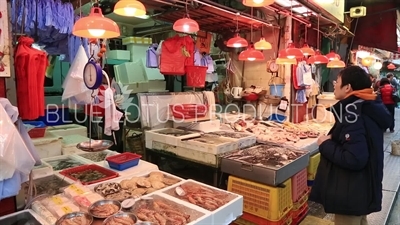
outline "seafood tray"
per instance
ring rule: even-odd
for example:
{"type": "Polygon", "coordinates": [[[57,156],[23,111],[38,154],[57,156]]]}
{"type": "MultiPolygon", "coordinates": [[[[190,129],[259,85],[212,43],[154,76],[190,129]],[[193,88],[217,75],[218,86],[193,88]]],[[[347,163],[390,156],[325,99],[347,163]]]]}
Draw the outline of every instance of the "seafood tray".
{"type": "Polygon", "coordinates": [[[42,162],[44,162],[50,165],[54,171],[59,171],[74,167],[83,165],[87,163],[87,161],[80,159],[76,156],[72,155],[60,155],[62,156],[58,156],[46,158],[42,159],[42,162]]]}
{"type": "Polygon", "coordinates": [[[71,179],[76,181],[79,180],[82,184],[87,185],[96,183],[115,178],[119,176],[119,174],[118,173],[104,168],[100,166],[95,164],[90,164],[92,165],[84,165],[64,170],[59,173],[71,179]]]}
{"type": "Polygon", "coordinates": [[[210,213],[200,208],[161,193],[155,193],[141,198],[136,200],[135,204],[129,210],[137,216],[139,220],[153,222],[152,219],[156,219],[155,224],[174,225],[178,224],[185,225],[196,225],[213,224],[217,224],[212,222],[212,217],[210,213]]]}
{"type": "Polygon", "coordinates": [[[168,154],[172,154],[180,157],[180,158],[206,165],[211,166],[209,167],[219,168],[220,163],[220,159],[219,155],[211,154],[213,153],[208,153],[203,151],[195,150],[189,146],[185,147],[176,146],[163,143],[155,141],[153,141],[152,144],[152,150],[158,152],[163,153],[167,152],[168,154]]]}
{"type": "MultiPolygon", "coordinates": [[[[193,138],[195,137],[199,137],[202,135],[199,133],[197,133],[174,128],[163,128],[165,129],[161,129],[146,131],[145,136],[146,144],[147,142],[151,143],[152,141],[156,141],[172,145],[177,146],[179,142],[183,139],[193,138]]],[[[151,148],[151,146],[147,146],[145,147],[151,148]]]]}
{"type": "Polygon", "coordinates": [[[180,182],[180,183],[169,188],[162,192],[164,194],[180,200],[197,208],[198,207],[211,213],[212,217],[213,224],[229,224],[235,220],[242,215],[243,209],[243,196],[239,195],[220,189],[210,186],[190,179],[180,182]],[[184,195],[182,192],[178,196],[179,191],[177,191],[177,187],[184,191],[184,195]]]}
{"type": "Polygon", "coordinates": [[[177,177],[173,175],[157,170],[153,170],[155,171],[148,172],[144,175],[138,176],[125,176],[91,185],[88,187],[92,190],[100,194],[107,199],[114,200],[124,200],[131,197],[136,198],[147,195],[152,193],[156,193],[160,190],[162,190],[178,183],[182,181],[182,178],[177,177]]]}
{"type": "Polygon", "coordinates": [[[17,225],[21,224],[38,225],[48,225],[48,223],[32,210],[24,210],[22,211],[17,212],[4,216],[5,217],[0,217],[0,224],[5,225],[12,225],[16,224],[17,225]]]}
{"type": "Polygon", "coordinates": [[[239,143],[234,139],[221,137],[213,135],[205,134],[200,137],[193,138],[179,142],[177,146],[197,151],[209,153],[216,155],[232,151],[239,149],[239,143]]]}
{"type": "Polygon", "coordinates": [[[40,178],[49,176],[53,174],[54,172],[52,166],[43,161],[42,160],[42,164],[38,166],[36,166],[32,169],[32,173],[33,179],[38,179],[40,178]]]}
{"type": "MultiPolygon", "coordinates": [[[[35,184],[36,194],[36,195],[40,195],[44,194],[53,195],[57,194],[62,193],[62,189],[70,185],[71,184],[71,180],[69,179],[65,179],[57,174],[52,175],[36,179],[34,179],[33,183],[35,184]]],[[[28,195],[28,182],[22,183],[22,187],[26,195],[28,195]]]]}
{"type": "Polygon", "coordinates": [[[101,163],[105,162],[105,158],[109,156],[111,156],[119,154],[119,153],[114,151],[108,150],[103,150],[105,151],[95,152],[89,152],[77,154],[76,157],[85,161],[89,161],[87,162],[92,163],[98,164],[96,163],[101,163]]]}
{"type": "Polygon", "coordinates": [[[206,134],[220,136],[225,138],[229,138],[237,140],[239,145],[239,149],[250,147],[256,144],[256,136],[252,134],[242,133],[237,132],[221,131],[217,131],[213,132],[210,132],[206,134]]]}
{"type": "Polygon", "coordinates": [[[309,160],[309,154],[308,152],[295,149],[289,146],[280,145],[272,143],[268,143],[237,151],[224,155],[221,160],[221,171],[238,177],[269,185],[276,186],[282,183],[303,169],[307,167],[309,160]]]}
{"type": "Polygon", "coordinates": [[[121,171],[115,170],[109,167],[108,163],[107,161],[103,161],[99,163],[94,163],[96,164],[110,170],[117,172],[122,176],[132,176],[141,175],[145,173],[148,173],[149,171],[158,170],[158,166],[149,162],[143,160],[139,160],[139,164],[137,166],[121,171]]]}

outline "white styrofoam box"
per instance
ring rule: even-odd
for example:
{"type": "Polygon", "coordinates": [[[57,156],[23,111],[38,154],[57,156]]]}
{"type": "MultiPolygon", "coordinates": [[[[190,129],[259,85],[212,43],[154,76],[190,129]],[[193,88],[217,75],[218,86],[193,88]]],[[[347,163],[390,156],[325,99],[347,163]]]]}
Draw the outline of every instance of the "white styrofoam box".
{"type": "Polygon", "coordinates": [[[106,54],[107,58],[119,60],[129,61],[130,59],[130,51],[124,50],[109,50],[111,51],[107,51],[106,54]]]}
{"type": "Polygon", "coordinates": [[[56,156],[60,156],[62,152],[62,137],[57,135],[55,135],[50,132],[46,132],[44,137],[31,139],[37,151],[40,158],[44,158],[56,156]]]}
{"type": "Polygon", "coordinates": [[[197,210],[199,208],[206,211],[211,213],[212,217],[212,223],[209,224],[223,225],[230,224],[235,220],[242,215],[243,209],[243,196],[230,192],[207,185],[190,179],[187,180],[173,186],[167,188],[162,191],[162,196],[166,195],[178,200],[173,200],[178,202],[183,202],[187,204],[191,205],[191,208],[195,208],[197,210]],[[201,206],[194,205],[186,201],[180,199],[176,196],[171,195],[171,193],[175,194],[174,189],[178,186],[186,183],[191,183],[200,185],[216,191],[228,194],[229,198],[228,197],[229,202],[223,206],[213,211],[209,211],[200,207],[201,206]]]}
{"type": "Polygon", "coordinates": [[[66,125],[48,126],[46,132],[50,132],[54,134],[62,137],[68,135],[72,135],[74,134],[83,136],[87,137],[87,127],[81,125],[75,124],[64,124],[66,125]]]}
{"type": "MultiPolygon", "coordinates": [[[[181,183],[183,180],[183,178],[178,177],[174,175],[161,171],[157,169],[152,170],[142,171],[139,173],[126,175],[122,175],[116,178],[93,184],[87,186],[92,190],[98,185],[103,183],[107,183],[112,182],[119,183],[124,180],[130,179],[133,177],[147,177],[151,172],[156,171],[163,173],[166,176],[175,179],[179,180],[181,183]]],[[[160,190],[158,191],[162,191],[169,187],[166,187],[166,188],[160,190]]],[[[174,186],[173,184],[172,186],[174,186]]]]}
{"type": "MultiPolygon", "coordinates": [[[[152,92],[156,92],[165,91],[166,87],[166,81],[162,80],[149,80],[149,90],[147,91],[152,92]]],[[[147,74],[149,78],[149,74],[147,72],[147,74]]]]}
{"type": "Polygon", "coordinates": [[[62,143],[62,154],[65,155],[77,154],[82,153],[86,153],[76,147],[78,143],[84,142],[89,140],[89,138],[85,136],[74,134],[73,135],[69,135],[63,136],[62,143]]]}
{"type": "Polygon", "coordinates": [[[151,171],[157,170],[159,169],[157,165],[143,160],[140,160],[137,166],[126,169],[121,171],[110,168],[107,161],[103,161],[96,164],[99,165],[107,169],[117,172],[122,176],[123,175],[129,175],[142,174],[146,172],[151,171]]]}
{"type": "Polygon", "coordinates": [[[32,173],[33,179],[38,179],[40,178],[49,176],[53,174],[54,172],[52,166],[47,163],[43,161],[42,161],[40,166],[36,166],[32,169],[32,173]]]}
{"type": "MultiPolygon", "coordinates": [[[[127,50],[129,50],[131,54],[130,57],[132,62],[133,61],[140,58],[144,65],[146,64],[147,56],[148,55],[142,53],[145,53],[148,49],[149,45],[137,44],[128,44],[127,46],[127,50]]],[[[164,81],[164,76],[159,72],[161,71],[157,68],[147,68],[145,65],[144,68],[148,80],[160,80],[164,81]]],[[[163,86],[164,88],[162,89],[165,89],[165,85],[163,86]]],[[[150,85],[149,88],[150,90],[150,85]]]]}
{"type": "Polygon", "coordinates": [[[174,128],[181,127],[190,127],[190,129],[197,130],[204,132],[211,132],[218,131],[220,127],[221,123],[220,120],[211,120],[207,121],[204,121],[195,123],[185,122],[178,122],[174,121],[173,124],[174,128]]]}
{"type": "MultiPolygon", "coordinates": [[[[246,148],[254,145],[255,143],[256,145],[256,135],[249,133],[237,133],[237,135],[238,135],[242,136],[240,138],[236,138],[226,137],[221,135],[221,137],[228,138],[226,139],[231,139],[238,142],[239,148],[240,149],[246,148]]],[[[230,133],[231,133],[235,134],[235,132],[221,131],[219,132],[230,133]]],[[[216,133],[215,135],[217,135],[218,131],[212,131],[216,133]]],[[[214,135],[214,133],[210,132],[211,135],[214,135]]]]}
{"type": "Polygon", "coordinates": [[[338,101],[337,99],[336,101],[334,94],[329,93],[329,95],[327,92],[323,92],[326,94],[321,94],[317,96],[318,101],[318,105],[322,105],[326,107],[329,107],[337,103],[338,101]]]}
{"type": "MultiPolygon", "coordinates": [[[[50,225],[49,223],[32,210],[30,209],[26,209],[21,211],[20,211],[4,216],[0,218],[0,223],[6,225],[4,224],[10,224],[5,222],[4,220],[8,219],[6,218],[16,217],[21,214],[26,213],[28,213],[32,215],[37,221],[43,225],[50,225]]],[[[17,221],[16,219],[15,223],[16,225],[16,221],[17,221]]],[[[13,221],[9,221],[10,223],[13,221]]]]}
{"type": "Polygon", "coordinates": [[[105,161],[105,159],[100,161],[93,161],[89,159],[84,157],[86,155],[96,154],[103,153],[107,154],[107,156],[111,156],[119,154],[118,152],[110,150],[103,150],[105,151],[95,152],[84,152],[75,154],[74,157],[76,157],[83,161],[85,161],[89,163],[90,164],[94,164],[103,165],[103,164],[105,161]]]}
{"type": "MultiPolygon", "coordinates": [[[[162,128],[164,129],[159,129],[155,130],[145,131],[145,138],[146,142],[149,141],[156,141],[176,146],[177,146],[182,140],[190,138],[199,137],[202,135],[200,133],[190,132],[190,134],[179,136],[165,135],[167,134],[157,133],[163,131],[168,132],[172,132],[178,129],[170,128],[162,128]]],[[[182,131],[184,130],[180,130],[178,131],[182,131]]]]}
{"type": "MultiPolygon", "coordinates": [[[[146,200],[150,198],[155,200],[159,199],[161,200],[168,201],[167,205],[172,206],[179,212],[179,211],[183,211],[189,214],[191,221],[186,225],[210,225],[212,224],[217,225],[221,225],[224,223],[213,223],[213,221],[212,214],[208,211],[181,200],[172,197],[168,195],[157,192],[156,193],[152,193],[150,194],[137,199],[136,201],[141,201],[139,200],[144,199],[146,200]],[[195,220],[192,220],[194,216],[195,220]]],[[[228,224],[230,223],[226,223],[224,224],[228,224]]]]}
{"type": "Polygon", "coordinates": [[[128,87],[126,91],[128,91],[131,93],[123,93],[126,94],[130,94],[143,92],[147,92],[149,88],[149,84],[148,80],[143,63],[141,59],[138,59],[133,62],[129,62],[118,65],[114,65],[114,69],[117,82],[123,83],[121,84],[128,87]]]}
{"type": "Polygon", "coordinates": [[[239,143],[233,139],[228,139],[226,138],[213,136],[214,139],[219,138],[217,139],[221,142],[216,144],[208,143],[207,142],[206,135],[202,135],[204,136],[195,139],[199,139],[204,140],[204,141],[205,142],[192,140],[182,141],[177,144],[177,146],[203,152],[210,153],[216,155],[240,149],[239,148],[239,143]]]}
{"type": "MultiPolygon", "coordinates": [[[[88,161],[83,160],[75,155],[61,155],[59,156],[50,157],[44,158],[43,157],[42,162],[44,162],[50,165],[51,167],[51,162],[54,161],[64,159],[71,159],[78,162],[82,164],[82,165],[89,164],[88,161]]],[[[55,168],[52,169],[55,171],[57,171],[53,169],[55,168]]],[[[59,169],[58,171],[60,171],[59,169]]]]}
{"type": "Polygon", "coordinates": [[[151,140],[146,140],[145,143],[145,147],[149,149],[152,149],[153,147],[153,141],[151,140]]]}

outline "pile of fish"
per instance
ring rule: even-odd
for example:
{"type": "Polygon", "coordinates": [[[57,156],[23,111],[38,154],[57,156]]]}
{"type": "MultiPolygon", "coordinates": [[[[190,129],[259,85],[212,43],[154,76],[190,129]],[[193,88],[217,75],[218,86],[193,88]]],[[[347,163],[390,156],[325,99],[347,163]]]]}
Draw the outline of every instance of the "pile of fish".
{"type": "Polygon", "coordinates": [[[285,146],[270,143],[268,144],[264,144],[255,146],[250,148],[237,151],[223,157],[225,158],[248,163],[258,166],[280,168],[292,162],[298,158],[306,154],[306,152],[295,150],[285,146]]]}

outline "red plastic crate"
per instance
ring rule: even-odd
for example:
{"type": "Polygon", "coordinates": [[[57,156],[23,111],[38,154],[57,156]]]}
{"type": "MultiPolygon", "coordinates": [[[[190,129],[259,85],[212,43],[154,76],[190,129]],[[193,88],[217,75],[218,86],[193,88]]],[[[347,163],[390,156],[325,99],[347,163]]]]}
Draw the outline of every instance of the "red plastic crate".
{"type": "Polygon", "coordinates": [[[293,203],[293,206],[292,211],[295,211],[299,209],[306,203],[307,203],[309,195],[309,191],[308,191],[302,195],[298,201],[293,203]]]}
{"type": "Polygon", "coordinates": [[[111,168],[114,169],[121,170],[119,171],[124,170],[138,165],[139,161],[142,156],[140,155],[128,152],[126,152],[112,156],[107,157],[106,160],[111,168]]]}
{"type": "Polygon", "coordinates": [[[106,175],[106,177],[96,180],[88,182],[79,181],[84,185],[88,185],[96,183],[115,178],[119,176],[119,174],[115,172],[97,165],[93,164],[90,165],[84,165],[71,168],[61,171],[60,174],[65,176],[73,180],[77,181],[79,179],[74,178],[71,174],[85,171],[90,170],[94,170],[106,175]]]}
{"type": "Polygon", "coordinates": [[[234,222],[235,224],[240,225],[288,225],[292,224],[292,217],[290,212],[288,213],[284,216],[278,221],[273,221],[267,220],[263,218],[247,213],[243,212],[242,216],[234,222]]]}
{"type": "Polygon", "coordinates": [[[305,168],[291,178],[292,182],[292,200],[293,202],[297,202],[304,194],[308,192],[307,177],[307,168],[305,168]]]}
{"type": "Polygon", "coordinates": [[[308,203],[307,202],[301,206],[301,208],[295,211],[292,211],[292,225],[296,225],[300,224],[302,220],[306,217],[309,209],[308,203]]]}

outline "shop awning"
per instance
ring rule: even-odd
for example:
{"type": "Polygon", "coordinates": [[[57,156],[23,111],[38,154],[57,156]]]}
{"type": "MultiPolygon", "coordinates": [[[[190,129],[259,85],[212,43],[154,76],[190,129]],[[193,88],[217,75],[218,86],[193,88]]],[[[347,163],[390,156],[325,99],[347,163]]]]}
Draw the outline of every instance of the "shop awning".
{"type": "Polygon", "coordinates": [[[352,30],[355,34],[353,45],[353,49],[360,45],[376,48],[392,52],[398,52],[398,38],[396,30],[397,30],[397,16],[396,7],[398,6],[391,2],[384,4],[377,4],[373,5],[367,7],[367,16],[359,18],[357,22],[352,23],[352,30]]]}

